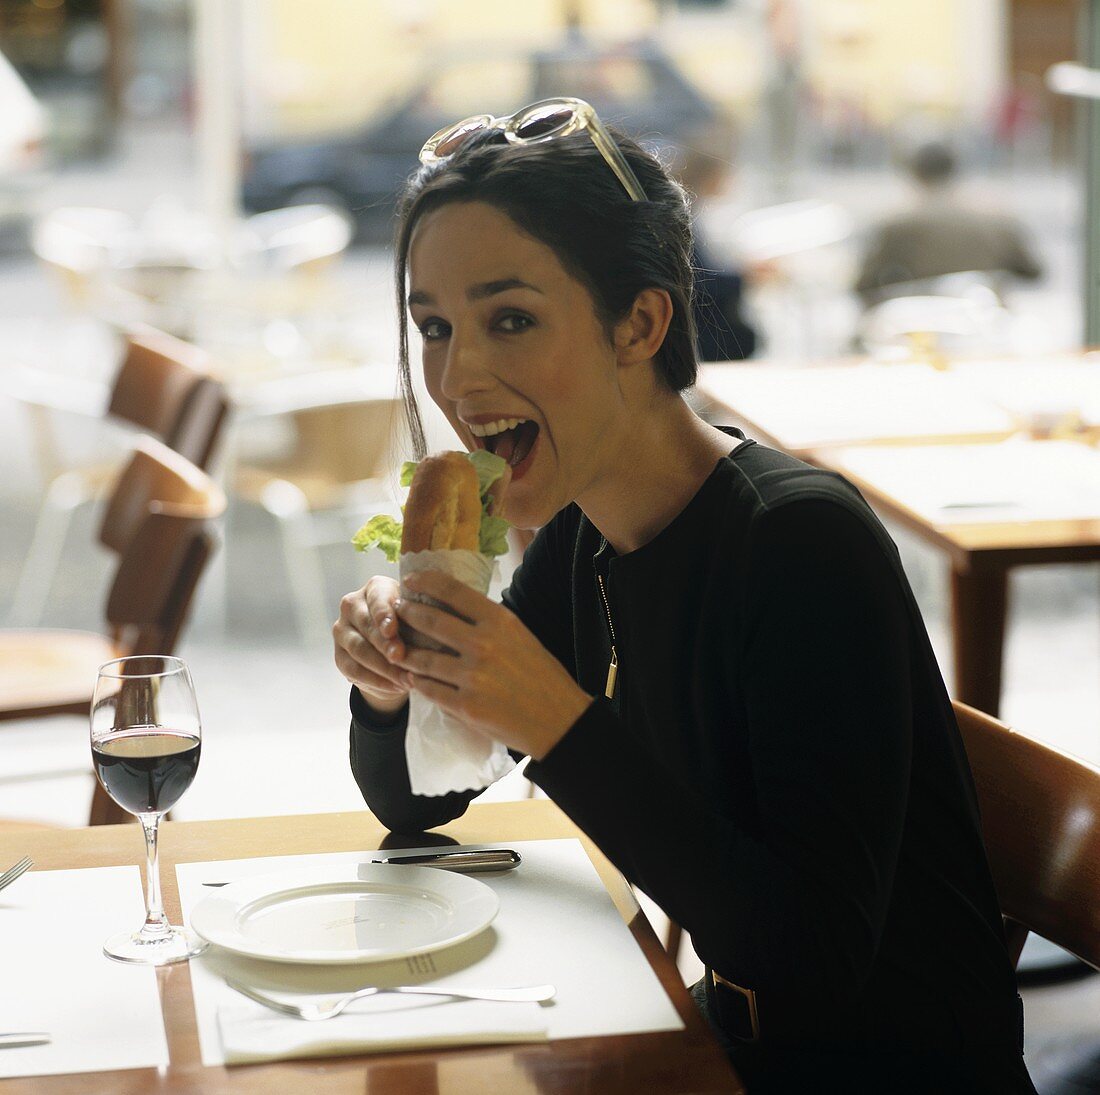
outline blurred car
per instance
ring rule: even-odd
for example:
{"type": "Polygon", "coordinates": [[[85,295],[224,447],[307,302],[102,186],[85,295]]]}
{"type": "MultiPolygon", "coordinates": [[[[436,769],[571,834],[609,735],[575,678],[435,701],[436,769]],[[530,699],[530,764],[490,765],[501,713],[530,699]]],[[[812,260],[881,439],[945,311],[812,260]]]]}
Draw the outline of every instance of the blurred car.
{"type": "Polygon", "coordinates": [[[694,87],[664,51],[651,42],[601,48],[576,42],[555,49],[520,55],[453,55],[433,63],[430,73],[397,105],[354,134],[253,148],[246,157],[241,196],[246,209],[260,211],[301,203],[325,203],[345,210],[355,216],[360,240],[387,238],[391,229],[396,194],[417,163],[418,152],[427,138],[449,123],[480,113],[507,113],[529,103],[554,96],[569,95],[590,101],[605,122],[615,124],[652,148],[716,123],[718,109],[694,87]]]}
{"type": "Polygon", "coordinates": [[[0,238],[23,230],[31,213],[30,204],[40,182],[44,163],[43,148],[46,126],[46,113],[9,61],[0,53],[0,238]]]}

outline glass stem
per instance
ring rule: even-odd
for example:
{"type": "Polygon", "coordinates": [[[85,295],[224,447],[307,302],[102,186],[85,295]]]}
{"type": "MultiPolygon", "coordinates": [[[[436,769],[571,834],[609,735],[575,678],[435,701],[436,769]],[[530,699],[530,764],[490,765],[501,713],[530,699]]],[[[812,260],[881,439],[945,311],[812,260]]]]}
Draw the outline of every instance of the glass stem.
{"type": "Polygon", "coordinates": [[[146,884],[146,919],[140,933],[143,938],[150,939],[159,937],[169,933],[169,923],[163,911],[160,884],[158,856],[158,838],[159,814],[141,814],[140,821],[144,832],[147,857],[146,884]]]}

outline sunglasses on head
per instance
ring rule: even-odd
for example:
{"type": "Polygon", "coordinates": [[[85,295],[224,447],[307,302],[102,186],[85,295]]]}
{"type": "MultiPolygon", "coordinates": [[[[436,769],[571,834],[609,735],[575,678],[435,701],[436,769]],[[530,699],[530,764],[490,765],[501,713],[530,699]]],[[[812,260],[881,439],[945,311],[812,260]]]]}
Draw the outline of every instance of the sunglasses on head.
{"type": "Polygon", "coordinates": [[[486,114],[470,117],[445,127],[432,136],[421,149],[419,158],[422,163],[429,164],[444,160],[458,151],[471,135],[487,130],[501,131],[508,142],[517,145],[542,143],[585,130],[632,200],[647,201],[646,193],[622,152],[602,123],[590,104],[577,98],[559,97],[539,101],[523,108],[510,116],[500,118],[486,114]]]}

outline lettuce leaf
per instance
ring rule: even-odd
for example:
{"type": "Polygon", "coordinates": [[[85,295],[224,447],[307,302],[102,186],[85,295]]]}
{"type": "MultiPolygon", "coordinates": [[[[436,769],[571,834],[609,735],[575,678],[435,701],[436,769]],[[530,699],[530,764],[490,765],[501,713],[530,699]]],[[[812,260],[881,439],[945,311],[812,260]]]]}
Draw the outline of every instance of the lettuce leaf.
{"type": "Polygon", "coordinates": [[[357,551],[365,552],[374,547],[379,548],[391,563],[397,562],[400,551],[403,524],[391,515],[380,514],[373,517],[355,533],[352,542],[357,551]]]}
{"type": "Polygon", "coordinates": [[[479,491],[484,506],[487,502],[486,494],[490,487],[504,475],[507,464],[504,459],[482,448],[466,454],[478,474],[479,484],[479,491]]]}
{"type": "Polygon", "coordinates": [[[479,549],[482,555],[493,556],[506,554],[508,550],[506,534],[510,526],[506,520],[500,517],[487,515],[482,517],[479,532],[479,549]]]}

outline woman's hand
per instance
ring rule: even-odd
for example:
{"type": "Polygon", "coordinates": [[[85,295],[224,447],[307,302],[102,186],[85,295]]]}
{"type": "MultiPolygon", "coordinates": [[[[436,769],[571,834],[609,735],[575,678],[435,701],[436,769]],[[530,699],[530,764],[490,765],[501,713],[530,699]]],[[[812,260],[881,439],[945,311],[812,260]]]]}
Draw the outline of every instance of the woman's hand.
{"type": "Polygon", "coordinates": [[[409,690],[407,675],[394,662],[405,656],[405,645],[399,636],[394,607],[398,594],[398,583],[389,578],[375,575],[362,589],[342,597],[339,617],[333,626],[336,666],[344,677],[357,687],[369,706],[383,715],[393,714],[403,707],[409,690]]]}
{"type": "Polygon", "coordinates": [[[593,701],[512,612],[443,573],[423,570],[405,578],[407,590],[427,595],[455,610],[457,617],[435,607],[404,599],[397,601],[396,612],[406,623],[449,647],[455,654],[410,648],[394,661],[409,672],[405,679],[411,687],[471,728],[541,761],[593,701]]]}

